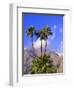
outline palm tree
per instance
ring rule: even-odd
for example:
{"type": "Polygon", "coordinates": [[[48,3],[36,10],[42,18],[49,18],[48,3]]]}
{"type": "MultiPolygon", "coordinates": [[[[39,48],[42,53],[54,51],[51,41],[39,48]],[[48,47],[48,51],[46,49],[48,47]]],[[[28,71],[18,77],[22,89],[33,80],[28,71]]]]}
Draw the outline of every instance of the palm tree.
{"type": "Polygon", "coordinates": [[[32,44],[33,54],[34,52],[34,46],[33,41],[33,37],[35,33],[35,28],[32,26],[31,26],[28,28],[27,35],[31,37],[32,44]]]}
{"type": "Polygon", "coordinates": [[[43,30],[37,31],[35,29],[35,34],[38,40],[39,37],[41,41],[41,58],[42,56],[42,52],[43,54],[42,49],[42,40],[45,40],[46,44],[45,42],[45,49],[44,54],[46,54],[47,48],[47,40],[49,35],[53,35],[53,34],[50,27],[47,26],[42,29],[43,30]]]}
{"type": "Polygon", "coordinates": [[[46,41],[44,54],[46,54],[47,48],[47,40],[49,35],[53,35],[53,34],[50,27],[46,26],[44,29],[44,40],[46,41]]]}
{"type": "Polygon", "coordinates": [[[42,30],[38,31],[35,31],[35,34],[38,40],[39,37],[41,41],[41,58],[42,56],[42,40],[44,40],[44,31],[42,30]]]}
{"type": "Polygon", "coordinates": [[[45,38],[45,33],[43,28],[40,32],[40,36],[41,44],[41,58],[42,56],[42,52],[43,54],[42,47],[42,40],[46,39],[45,38]]]}
{"type": "Polygon", "coordinates": [[[44,34],[44,30],[43,29],[39,31],[35,31],[35,34],[38,40],[39,37],[41,41],[41,58],[42,56],[42,39],[43,41],[45,37],[44,34]]]}
{"type": "Polygon", "coordinates": [[[35,31],[35,36],[36,34],[37,38],[40,38],[41,42],[41,58],[42,56],[42,52],[43,54],[42,49],[42,40],[45,40],[46,44],[45,45],[45,49],[44,54],[46,54],[47,44],[47,40],[49,35],[53,35],[53,34],[50,27],[47,26],[45,27],[41,30],[38,32],[39,31],[35,31]]]}

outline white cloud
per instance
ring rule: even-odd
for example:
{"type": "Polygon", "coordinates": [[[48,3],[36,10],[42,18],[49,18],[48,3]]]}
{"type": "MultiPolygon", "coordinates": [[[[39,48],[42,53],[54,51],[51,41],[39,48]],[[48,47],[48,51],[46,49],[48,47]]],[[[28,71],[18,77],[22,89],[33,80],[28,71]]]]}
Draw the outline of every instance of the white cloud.
{"type": "Polygon", "coordinates": [[[52,36],[49,36],[52,41],[55,37],[56,37],[55,32],[54,32],[52,36]]]}
{"type": "Polygon", "coordinates": [[[55,25],[53,26],[54,30],[53,35],[51,36],[49,36],[52,41],[56,36],[55,32],[56,34],[56,30],[57,26],[55,25]]]}
{"type": "MultiPolygon", "coordinates": [[[[41,48],[41,42],[39,37],[34,43],[34,48],[41,48]]],[[[48,37],[47,43],[47,47],[48,49],[51,43],[51,41],[48,37]]],[[[46,43],[43,39],[42,41],[42,47],[45,48],[45,45],[46,43]]]]}
{"type": "MultiPolygon", "coordinates": [[[[41,46],[41,42],[39,37],[34,43],[34,48],[40,48],[41,46]]],[[[45,42],[46,41],[42,40],[42,45],[44,49],[45,46],[45,42]]]]}
{"type": "Polygon", "coordinates": [[[27,48],[24,48],[25,51],[27,48]]]}
{"type": "Polygon", "coordinates": [[[53,29],[56,29],[56,25],[52,26],[55,28],[53,29]]]}
{"type": "Polygon", "coordinates": [[[49,36],[49,39],[52,40],[56,37],[55,31],[52,36],[49,36]]]}

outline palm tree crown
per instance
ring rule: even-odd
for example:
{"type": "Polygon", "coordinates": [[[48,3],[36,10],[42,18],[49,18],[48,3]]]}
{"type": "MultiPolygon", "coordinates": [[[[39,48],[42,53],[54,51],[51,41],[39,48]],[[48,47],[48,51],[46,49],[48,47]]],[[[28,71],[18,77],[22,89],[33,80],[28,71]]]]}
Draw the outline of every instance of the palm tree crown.
{"type": "Polygon", "coordinates": [[[27,34],[28,36],[33,37],[35,30],[36,29],[32,26],[31,25],[28,29],[27,34]]]}

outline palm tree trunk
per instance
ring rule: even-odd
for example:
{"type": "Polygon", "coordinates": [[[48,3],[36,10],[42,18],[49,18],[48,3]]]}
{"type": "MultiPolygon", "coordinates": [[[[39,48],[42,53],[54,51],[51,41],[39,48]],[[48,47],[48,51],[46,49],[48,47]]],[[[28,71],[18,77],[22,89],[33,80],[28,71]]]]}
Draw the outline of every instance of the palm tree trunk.
{"type": "Polygon", "coordinates": [[[45,50],[44,54],[46,54],[47,50],[47,39],[45,45],[45,50]]]}
{"type": "Polygon", "coordinates": [[[32,39],[32,47],[34,56],[35,56],[34,47],[33,40],[33,36],[32,39]]]}
{"type": "Polygon", "coordinates": [[[33,40],[33,36],[32,39],[32,46],[33,52],[34,54],[34,49],[33,40]]]}
{"type": "Polygon", "coordinates": [[[41,41],[41,58],[42,56],[42,39],[41,41]]]}

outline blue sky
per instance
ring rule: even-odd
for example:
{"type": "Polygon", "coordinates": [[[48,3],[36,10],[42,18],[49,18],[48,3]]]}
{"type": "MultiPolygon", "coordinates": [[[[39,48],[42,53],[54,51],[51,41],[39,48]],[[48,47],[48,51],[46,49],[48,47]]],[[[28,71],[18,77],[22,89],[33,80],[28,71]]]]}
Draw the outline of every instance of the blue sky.
{"type": "MultiPolygon", "coordinates": [[[[25,32],[32,24],[36,29],[36,30],[40,30],[41,29],[47,25],[50,27],[53,33],[53,36],[47,41],[51,42],[51,46],[52,50],[56,51],[57,53],[57,51],[62,52],[61,48],[62,50],[63,48],[62,49],[63,39],[63,16],[61,15],[53,15],[43,14],[45,15],[41,14],[28,13],[24,14],[23,15],[23,28],[25,32]]],[[[30,48],[31,46],[31,39],[28,37],[26,36],[28,35],[24,34],[24,48],[30,48]]],[[[34,42],[36,42],[36,39],[34,39],[34,42]]],[[[50,46],[47,47],[50,48],[50,46]]]]}

